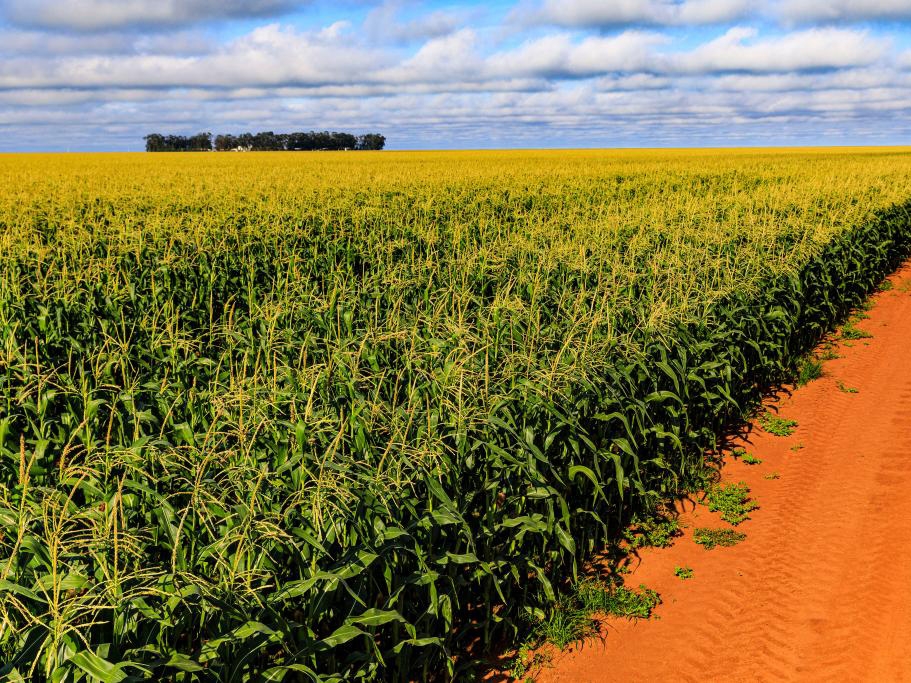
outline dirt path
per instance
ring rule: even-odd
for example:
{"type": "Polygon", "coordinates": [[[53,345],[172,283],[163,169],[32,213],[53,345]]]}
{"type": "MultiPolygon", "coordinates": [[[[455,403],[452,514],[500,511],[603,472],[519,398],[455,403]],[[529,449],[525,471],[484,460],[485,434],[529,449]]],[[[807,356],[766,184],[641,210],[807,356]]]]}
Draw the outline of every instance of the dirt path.
{"type": "Polygon", "coordinates": [[[836,345],[840,358],[825,362],[825,375],[776,402],[782,416],[800,422],[792,437],[776,437],[755,428],[744,446],[764,462],[751,466],[738,461],[725,465],[723,480],[747,482],[761,508],[738,528],[749,536],[741,545],[707,551],[691,540],[693,526],[722,526],[704,506],[689,507],[681,519],[690,526],[672,548],[644,550],[628,585],[643,583],[659,591],[664,600],[655,620],[644,622],[610,621],[603,642],[594,640],[556,657],[535,679],[542,682],[637,681],[911,681],[911,450],[911,264],[891,278],[894,289],[875,295],[875,306],[858,326],[875,337],[836,345]],[[693,568],[695,577],[685,581],[673,576],[676,565],[693,568]],[[764,478],[777,471],[779,479],[764,478]]]}

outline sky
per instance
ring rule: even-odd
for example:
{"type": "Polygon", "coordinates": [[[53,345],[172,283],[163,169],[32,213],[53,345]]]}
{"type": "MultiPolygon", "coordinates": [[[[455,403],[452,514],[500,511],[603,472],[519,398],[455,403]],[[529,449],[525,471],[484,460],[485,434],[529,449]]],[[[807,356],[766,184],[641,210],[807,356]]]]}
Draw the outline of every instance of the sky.
{"type": "Polygon", "coordinates": [[[0,0],[0,151],[139,151],[146,133],[330,130],[385,133],[390,149],[620,147],[911,144],[911,0],[503,0],[444,2],[433,0],[0,0]]]}

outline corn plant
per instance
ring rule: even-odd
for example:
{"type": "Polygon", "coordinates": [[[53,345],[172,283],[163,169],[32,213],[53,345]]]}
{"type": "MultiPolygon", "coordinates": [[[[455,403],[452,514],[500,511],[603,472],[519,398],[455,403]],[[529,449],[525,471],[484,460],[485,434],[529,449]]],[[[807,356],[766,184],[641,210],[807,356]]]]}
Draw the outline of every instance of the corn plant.
{"type": "Polygon", "coordinates": [[[546,611],[583,561],[637,518],[698,479],[719,434],[751,413],[766,386],[792,378],[799,361],[908,254],[911,157],[903,150],[708,152],[548,152],[351,155],[0,156],[0,578],[0,676],[14,680],[407,680],[466,676],[486,647],[520,635],[529,615],[546,611]]]}

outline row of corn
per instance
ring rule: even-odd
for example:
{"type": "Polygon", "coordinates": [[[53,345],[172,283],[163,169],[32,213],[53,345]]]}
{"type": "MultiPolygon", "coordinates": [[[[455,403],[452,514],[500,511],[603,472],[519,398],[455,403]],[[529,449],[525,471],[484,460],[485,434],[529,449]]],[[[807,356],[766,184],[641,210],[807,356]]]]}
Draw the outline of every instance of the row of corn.
{"type": "Polygon", "coordinates": [[[911,155],[904,150],[798,151],[786,152],[607,152],[338,155],[0,157],[0,394],[0,675],[11,680],[408,680],[465,676],[487,649],[510,642],[635,512],[651,509],[696,478],[719,435],[745,417],[765,387],[788,376],[798,359],[908,253],[911,237],[907,192],[911,155]]]}

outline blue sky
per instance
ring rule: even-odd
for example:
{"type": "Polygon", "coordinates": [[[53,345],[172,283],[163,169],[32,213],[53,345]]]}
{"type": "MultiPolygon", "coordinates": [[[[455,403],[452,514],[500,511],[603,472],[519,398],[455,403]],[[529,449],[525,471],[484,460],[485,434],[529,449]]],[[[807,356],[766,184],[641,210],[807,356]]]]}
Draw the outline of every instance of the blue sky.
{"type": "Polygon", "coordinates": [[[391,149],[461,148],[911,144],[911,0],[504,0],[451,2],[392,0],[0,0],[0,150],[139,150],[143,134],[325,129],[385,133],[391,149]]]}

